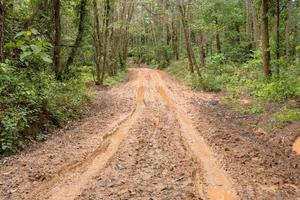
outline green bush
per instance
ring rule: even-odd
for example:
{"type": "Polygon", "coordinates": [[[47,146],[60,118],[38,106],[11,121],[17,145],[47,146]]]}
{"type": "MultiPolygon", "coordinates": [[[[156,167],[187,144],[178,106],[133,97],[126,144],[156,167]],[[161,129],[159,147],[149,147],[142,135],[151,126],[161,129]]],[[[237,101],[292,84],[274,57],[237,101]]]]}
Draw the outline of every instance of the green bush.
{"type": "Polygon", "coordinates": [[[22,148],[24,139],[32,137],[33,131],[24,131],[33,125],[44,126],[43,122],[40,119],[42,115],[46,115],[49,118],[48,123],[58,126],[67,121],[68,119],[76,117],[84,112],[86,107],[85,106],[89,97],[89,94],[83,82],[79,79],[72,79],[65,82],[60,82],[56,81],[51,73],[46,71],[33,71],[30,69],[22,69],[6,64],[0,64],[0,80],[1,84],[0,89],[0,142],[0,154],[4,153],[8,154],[16,152],[20,148],[22,148]]]}
{"type": "Polygon", "coordinates": [[[269,101],[281,101],[286,99],[290,97],[294,97],[299,96],[300,83],[298,79],[293,77],[281,77],[279,78],[275,78],[268,82],[262,85],[262,87],[258,89],[258,90],[254,92],[256,96],[261,97],[269,101]]]}
{"type": "Polygon", "coordinates": [[[273,131],[279,128],[283,128],[290,123],[297,122],[295,121],[300,121],[300,109],[294,109],[286,108],[286,107],[281,110],[275,113],[271,119],[269,123],[269,125],[268,129],[271,131],[273,131]]]}

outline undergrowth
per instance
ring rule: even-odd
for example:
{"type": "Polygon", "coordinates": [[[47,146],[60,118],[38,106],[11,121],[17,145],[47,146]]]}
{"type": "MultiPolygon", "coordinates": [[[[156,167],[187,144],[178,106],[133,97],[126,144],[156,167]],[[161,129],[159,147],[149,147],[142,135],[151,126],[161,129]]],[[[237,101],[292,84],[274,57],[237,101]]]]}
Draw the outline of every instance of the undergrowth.
{"type": "Polygon", "coordinates": [[[34,139],[42,132],[49,128],[49,126],[60,126],[70,119],[75,118],[86,112],[89,98],[90,95],[82,80],[78,78],[71,79],[63,82],[56,81],[53,75],[46,71],[40,71],[38,72],[26,69],[21,69],[5,64],[0,64],[0,80],[1,84],[0,91],[1,98],[0,99],[0,154],[9,154],[14,153],[19,149],[24,147],[26,139],[34,139]]]}
{"type": "MultiPolygon", "coordinates": [[[[261,62],[259,58],[254,58],[243,64],[231,63],[226,63],[225,59],[223,55],[218,55],[208,59],[206,68],[203,70],[201,78],[195,74],[189,73],[187,60],[183,60],[174,62],[165,70],[172,74],[189,86],[195,89],[212,92],[224,91],[226,94],[221,100],[221,102],[231,107],[240,114],[257,114],[266,112],[264,108],[270,103],[275,102],[279,105],[284,106],[286,101],[290,99],[300,99],[300,66],[299,62],[289,63],[289,64],[282,62],[280,75],[271,77],[270,79],[266,79],[263,75],[261,68],[261,62]]],[[[283,109],[277,113],[275,113],[269,125],[271,129],[278,128],[282,128],[288,124],[288,122],[298,121],[300,120],[297,113],[299,113],[299,109],[293,108],[287,109],[283,109]]]]}

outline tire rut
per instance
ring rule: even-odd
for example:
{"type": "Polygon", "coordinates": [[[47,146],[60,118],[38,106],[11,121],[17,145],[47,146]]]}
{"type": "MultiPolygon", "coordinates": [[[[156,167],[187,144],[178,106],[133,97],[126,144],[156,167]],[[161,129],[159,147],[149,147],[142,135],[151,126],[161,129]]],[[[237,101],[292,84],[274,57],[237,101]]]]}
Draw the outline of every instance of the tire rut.
{"type": "Polygon", "coordinates": [[[148,103],[143,115],[137,123],[131,130],[129,136],[125,142],[120,146],[119,151],[114,160],[99,174],[97,179],[90,183],[90,188],[86,189],[77,200],[91,199],[100,200],[129,199],[133,199],[137,200],[141,199],[166,200],[170,199],[179,200],[185,199],[190,200],[200,200],[201,198],[198,194],[194,184],[193,175],[197,168],[197,164],[187,152],[181,141],[178,122],[169,110],[164,108],[155,101],[150,104],[148,103]]]}
{"type": "Polygon", "coordinates": [[[29,199],[67,200],[71,200],[76,198],[82,191],[86,186],[99,172],[102,169],[109,163],[118,150],[121,143],[127,136],[129,131],[132,126],[137,120],[142,112],[143,108],[144,94],[144,87],[142,83],[140,83],[136,93],[136,106],[130,114],[119,122],[115,129],[111,132],[105,135],[102,144],[89,156],[85,160],[77,162],[76,163],[66,167],[60,171],[60,172],[56,177],[49,181],[33,192],[33,193],[29,199]]]}
{"type": "MultiPolygon", "coordinates": [[[[230,179],[223,169],[219,167],[212,151],[201,136],[198,135],[197,129],[193,126],[193,122],[189,118],[187,114],[180,108],[172,98],[171,95],[173,95],[168,88],[168,86],[163,81],[157,72],[153,74],[153,79],[156,80],[156,89],[165,105],[171,109],[177,117],[180,127],[181,131],[181,135],[191,154],[194,155],[201,165],[204,172],[204,177],[205,185],[201,182],[201,184],[198,184],[199,193],[203,199],[218,200],[216,199],[231,200],[236,200],[237,198],[236,193],[233,189],[232,183],[230,179]]],[[[199,175],[198,173],[195,177],[196,182],[200,183],[198,180],[199,175]]],[[[210,128],[208,127],[202,127],[205,128],[210,128]]]]}

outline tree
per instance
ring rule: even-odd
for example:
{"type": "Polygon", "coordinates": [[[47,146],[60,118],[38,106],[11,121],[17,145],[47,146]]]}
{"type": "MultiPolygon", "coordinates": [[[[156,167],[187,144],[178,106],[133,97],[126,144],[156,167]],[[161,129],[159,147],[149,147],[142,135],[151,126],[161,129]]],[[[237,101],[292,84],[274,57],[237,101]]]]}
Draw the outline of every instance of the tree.
{"type": "Polygon", "coordinates": [[[84,30],[84,24],[87,13],[86,7],[87,5],[88,0],[82,0],[80,1],[79,18],[79,23],[78,27],[77,36],[74,44],[71,49],[71,52],[68,58],[64,69],[67,74],[69,70],[69,66],[73,64],[74,60],[74,58],[78,49],[79,48],[83,38],[84,30]]]}
{"type": "Polygon", "coordinates": [[[4,15],[5,13],[5,9],[4,0],[0,0],[0,62],[3,62],[4,60],[4,23],[5,19],[4,15]]]}
{"type": "MultiPolygon", "coordinates": [[[[280,59],[280,0],[276,0],[276,34],[275,38],[276,46],[276,57],[277,61],[280,59]]],[[[277,62],[276,66],[276,74],[279,75],[280,71],[279,65],[277,62]]]]}
{"type": "Polygon", "coordinates": [[[287,3],[287,17],[286,22],[285,39],[285,46],[286,44],[285,50],[286,58],[289,58],[290,54],[290,31],[291,27],[292,13],[292,0],[288,0],[287,3]]]}
{"type": "Polygon", "coordinates": [[[188,22],[186,18],[186,12],[185,7],[182,2],[181,0],[177,0],[177,3],[178,9],[181,15],[181,19],[183,28],[184,35],[186,47],[187,52],[189,61],[190,71],[193,74],[195,69],[197,73],[200,77],[201,76],[198,64],[197,64],[194,53],[192,47],[190,35],[189,30],[188,22]]]}
{"type": "Polygon", "coordinates": [[[61,24],[60,9],[61,5],[60,0],[53,0],[54,25],[54,41],[53,62],[53,66],[55,74],[57,80],[61,80],[62,79],[61,68],[61,28],[61,24]]]}
{"type": "Polygon", "coordinates": [[[262,0],[262,21],[263,25],[262,30],[262,42],[263,60],[263,65],[264,73],[266,77],[270,77],[271,76],[270,63],[270,54],[269,35],[269,26],[268,17],[269,5],[268,0],[262,0]]]}
{"type": "Polygon", "coordinates": [[[98,7],[97,0],[93,0],[94,19],[94,40],[95,52],[95,56],[96,74],[96,85],[100,85],[103,84],[103,80],[101,78],[101,55],[101,35],[100,31],[101,29],[100,24],[100,20],[98,7]]]}

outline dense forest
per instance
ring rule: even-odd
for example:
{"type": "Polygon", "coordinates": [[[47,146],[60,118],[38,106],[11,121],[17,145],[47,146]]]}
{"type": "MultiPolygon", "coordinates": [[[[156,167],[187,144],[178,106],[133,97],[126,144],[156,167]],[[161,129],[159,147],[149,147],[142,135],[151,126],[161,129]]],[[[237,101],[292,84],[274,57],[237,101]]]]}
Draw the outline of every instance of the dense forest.
{"type": "Polygon", "coordinates": [[[299,99],[300,95],[300,1],[295,0],[147,0],[0,0],[0,148],[0,154],[7,155],[25,147],[28,141],[36,140],[43,141],[47,132],[55,127],[61,127],[67,122],[88,112],[91,95],[91,82],[101,87],[113,84],[123,80],[128,67],[145,65],[172,73],[188,85],[196,89],[213,92],[227,92],[222,101],[239,112],[263,114],[267,105],[277,103],[278,108],[270,118],[268,129],[272,131],[294,121],[300,121],[299,99]]]}

